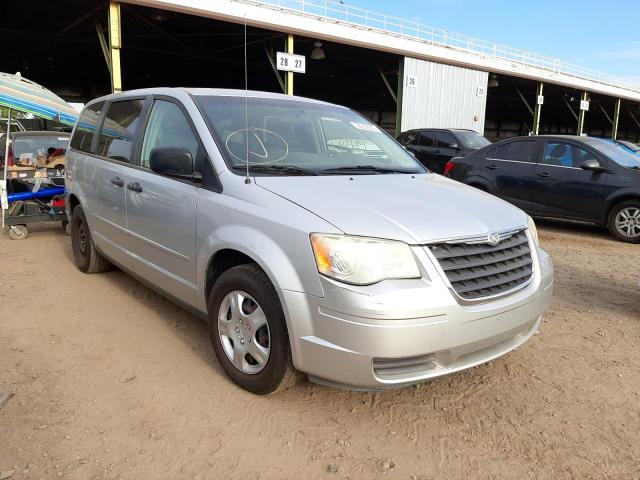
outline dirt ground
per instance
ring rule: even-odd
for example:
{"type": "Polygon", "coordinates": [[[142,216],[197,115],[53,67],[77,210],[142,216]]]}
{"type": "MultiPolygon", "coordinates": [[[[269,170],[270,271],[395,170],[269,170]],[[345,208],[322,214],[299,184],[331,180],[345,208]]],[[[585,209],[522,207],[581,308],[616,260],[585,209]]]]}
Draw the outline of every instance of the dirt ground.
{"type": "Polygon", "coordinates": [[[541,243],[552,254],[556,269],[555,300],[538,334],[517,351],[486,365],[403,390],[380,393],[356,393],[332,389],[305,382],[282,394],[262,398],[245,392],[226,379],[211,350],[205,324],[119,271],[85,276],[72,264],[70,242],[57,225],[38,228],[24,241],[12,241],[0,234],[0,390],[16,394],[0,411],[0,470],[13,479],[250,479],[369,478],[410,479],[462,478],[640,479],[640,247],[615,242],[598,229],[544,223],[540,229],[541,243]]]}

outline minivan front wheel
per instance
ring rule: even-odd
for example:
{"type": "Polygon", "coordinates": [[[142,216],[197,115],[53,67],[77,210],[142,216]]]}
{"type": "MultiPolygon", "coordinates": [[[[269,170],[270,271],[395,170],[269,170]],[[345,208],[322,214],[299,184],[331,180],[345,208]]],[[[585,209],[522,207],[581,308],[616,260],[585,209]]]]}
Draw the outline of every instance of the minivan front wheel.
{"type": "Polygon", "coordinates": [[[631,200],[622,202],[614,207],[609,214],[608,227],[613,236],[622,241],[632,243],[640,243],[640,201],[631,200]]]}
{"type": "Polygon", "coordinates": [[[85,215],[80,205],[76,205],[73,210],[71,221],[71,237],[72,249],[76,266],[84,273],[98,273],[103,272],[109,269],[111,265],[96,249],[92,239],[85,215]]]}
{"type": "Polygon", "coordinates": [[[211,341],[217,358],[225,372],[236,384],[253,393],[260,394],[267,394],[285,389],[295,383],[298,375],[293,367],[289,339],[283,311],[276,291],[265,273],[255,264],[235,266],[222,274],[215,283],[209,296],[208,309],[208,320],[211,341]]]}

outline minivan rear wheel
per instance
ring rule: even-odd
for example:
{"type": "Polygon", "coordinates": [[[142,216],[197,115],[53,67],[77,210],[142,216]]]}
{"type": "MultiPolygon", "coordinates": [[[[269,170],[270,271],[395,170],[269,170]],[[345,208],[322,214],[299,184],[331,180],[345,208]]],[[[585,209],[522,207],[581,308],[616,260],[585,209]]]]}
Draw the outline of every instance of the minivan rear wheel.
{"type": "Polygon", "coordinates": [[[299,375],[293,367],[289,339],[283,311],[276,290],[263,270],[254,263],[233,267],[222,274],[215,283],[209,295],[208,308],[208,318],[210,337],[216,357],[227,375],[238,385],[254,394],[267,394],[286,389],[295,383],[299,375]]]}
{"type": "Polygon", "coordinates": [[[76,265],[84,273],[99,273],[108,270],[111,266],[110,262],[97,251],[93,242],[86,218],[81,206],[77,205],[73,209],[71,221],[71,237],[72,249],[76,265]]]}
{"type": "Polygon", "coordinates": [[[608,223],[608,227],[612,235],[619,240],[630,243],[640,243],[640,201],[632,200],[624,201],[613,207],[609,215],[608,223]]]}

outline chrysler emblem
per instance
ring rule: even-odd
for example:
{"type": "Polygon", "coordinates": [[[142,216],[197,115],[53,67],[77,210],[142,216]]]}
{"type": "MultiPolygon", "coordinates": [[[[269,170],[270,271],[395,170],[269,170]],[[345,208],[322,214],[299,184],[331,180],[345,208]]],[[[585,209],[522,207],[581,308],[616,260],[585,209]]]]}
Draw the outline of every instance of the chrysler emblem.
{"type": "Polygon", "coordinates": [[[497,246],[500,242],[500,236],[495,232],[493,232],[489,234],[487,238],[488,242],[491,246],[497,246]]]}

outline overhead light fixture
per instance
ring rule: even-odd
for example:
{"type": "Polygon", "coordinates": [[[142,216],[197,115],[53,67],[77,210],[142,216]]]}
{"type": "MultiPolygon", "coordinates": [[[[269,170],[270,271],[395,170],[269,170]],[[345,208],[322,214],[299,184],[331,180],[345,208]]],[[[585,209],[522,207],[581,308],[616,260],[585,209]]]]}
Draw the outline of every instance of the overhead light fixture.
{"type": "Polygon", "coordinates": [[[168,19],[167,15],[162,11],[160,10],[155,10],[151,15],[151,19],[156,22],[159,23],[165,23],[168,19]]]}
{"type": "Polygon", "coordinates": [[[314,48],[310,54],[310,58],[313,60],[323,60],[327,57],[326,56],[325,52],[322,47],[322,43],[320,41],[316,41],[314,44],[314,48]]]}
{"type": "Polygon", "coordinates": [[[488,82],[487,86],[490,88],[497,87],[499,86],[499,82],[496,74],[492,74],[488,82]]]}

